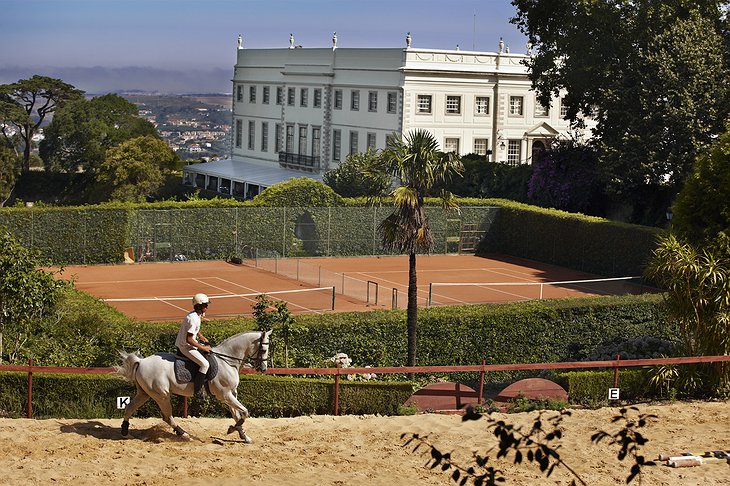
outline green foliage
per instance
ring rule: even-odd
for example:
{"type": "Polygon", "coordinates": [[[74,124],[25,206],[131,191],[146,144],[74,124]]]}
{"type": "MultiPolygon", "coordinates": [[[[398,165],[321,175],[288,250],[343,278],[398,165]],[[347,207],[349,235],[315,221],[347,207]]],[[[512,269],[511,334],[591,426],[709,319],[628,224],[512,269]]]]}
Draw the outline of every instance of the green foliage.
{"type": "Polygon", "coordinates": [[[16,179],[20,173],[18,160],[14,151],[0,144],[0,206],[3,206],[11,194],[16,183],[16,179]]]}
{"type": "Polygon", "coordinates": [[[44,130],[44,140],[40,143],[39,151],[47,169],[54,171],[65,170],[73,172],[80,166],[87,172],[95,173],[100,167],[105,159],[107,150],[127,140],[138,137],[157,134],[153,124],[138,116],[137,106],[115,94],[108,94],[90,99],[80,99],[69,103],[58,109],[51,122],[44,130]]]}
{"type": "Polygon", "coordinates": [[[22,167],[24,171],[29,171],[32,142],[33,137],[48,116],[65,103],[79,99],[83,96],[83,92],[60,80],[43,76],[35,75],[28,79],[20,80],[15,83],[0,85],[0,124],[6,123],[15,127],[20,134],[23,145],[23,158],[22,167]]]}
{"type": "Polygon", "coordinates": [[[533,169],[532,165],[524,164],[513,166],[502,163],[487,161],[487,157],[474,154],[470,154],[460,157],[464,168],[463,177],[454,179],[435,187],[442,187],[460,197],[487,198],[502,198],[515,201],[526,202],[528,185],[533,169]]]}
{"type": "Polygon", "coordinates": [[[693,243],[700,243],[711,242],[721,232],[730,235],[730,171],[730,126],[713,144],[709,152],[704,154],[699,157],[691,175],[687,180],[673,207],[672,229],[686,239],[693,243]]]}
{"type": "Polygon", "coordinates": [[[655,228],[610,221],[605,219],[532,206],[508,201],[498,201],[500,208],[479,247],[478,254],[499,253],[557,265],[601,275],[618,277],[641,275],[652,251],[656,246],[656,238],[661,231],[655,228]]]}
{"type": "Polygon", "coordinates": [[[129,139],[107,150],[105,158],[98,169],[97,182],[109,186],[111,190],[110,199],[122,201],[144,201],[158,190],[164,184],[164,173],[176,168],[179,163],[179,158],[169,146],[162,140],[153,136],[145,136],[129,139]]]}
{"type": "Polygon", "coordinates": [[[331,189],[323,183],[307,177],[294,178],[268,187],[253,199],[253,204],[257,206],[284,207],[338,206],[343,205],[342,198],[331,189]]]}
{"type": "MultiPolygon", "coordinates": [[[[608,390],[614,386],[614,371],[586,371],[559,373],[555,379],[568,391],[571,403],[595,407],[605,406],[609,404],[608,397],[608,390]]],[[[619,370],[619,378],[620,400],[634,402],[654,396],[653,388],[649,386],[649,375],[646,370],[638,369],[628,369],[624,368],[619,370]]]]}
{"type": "Polygon", "coordinates": [[[302,326],[296,325],[296,320],[289,310],[286,301],[272,301],[266,294],[262,294],[256,297],[256,302],[253,307],[253,316],[257,323],[257,330],[262,331],[266,331],[273,330],[272,339],[279,337],[283,340],[284,346],[284,367],[289,367],[289,345],[291,336],[307,331],[302,326]]]}
{"type": "Polygon", "coordinates": [[[535,44],[536,52],[529,62],[530,75],[542,103],[547,104],[552,96],[568,91],[561,101],[566,106],[568,118],[579,123],[581,115],[594,116],[599,124],[593,132],[598,147],[601,165],[606,171],[607,190],[618,203],[639,204],[644,187],[669,185],[675,194],[689,172],[696,157],[722,132],[728,115],[727,52],[721,2],[675,0],[663,2],[644,0],[633,2],[577,2],[570,0],[515,0],[516,16],[512,21],[535,44]]]}
{"type": "MultiPolygon", "coordinates": [[[[78,375],[33,373],[33,417],[38,418],[58,417],[71,418],[107,418],[122,417],[123,410],[116,410],[116,396],[134,396],[134,386],[116,375],[78,375]]],[[[332,414],[334,405],[334,383],[332,379],[291,378],[261,375],[242,375],[237,392],[238,398],[248,409],[253,416],[283,417],[316,414],[332,414]]],[[[341,414],[373,414],[394,415],[398,413],[399,407],[414,391],[411,383],[370,383],[340,381],[339,409],[341,414]]],[[[22,373],[0,373],[0,417],[23,417],[27,407],[27,375],[22,373]]],[[[192,399],[189,403],[190,415],[228,416],[228,407],[214,399],[202,401],[192,399]]],[[[151,399],[134,415],[138,417],[160,417],[160,410],[151,399]]],[[[178,396],[172,396],[173,415],[182,416],[183,399],[178,396]]]]}
{"type": "Polygon", "coordinates": [[[379,153],[369,148],[367,152],[351,154],[335,168],[324,173],[323,182],[341,196],[346,197],[355,197],[362,196],[371,198],[385,196],[390,189],[391,179],[387,174],[373,172],[372,167],[378,163],[379,153]]]}
{"type": "Polygon", "coordinates": [[[18,242],[7,230],[0,228],[0,290],[0,362],[5,359],[4,350],[8,352],[8,359],[11,363],[15,361],[20,351],[32,335],[41,334],[44,329],[44,316],[52,311],[58,299],[60,289],[66,285],[63,281],[54,279],[53,273],[38,268],[44,263],[35,253],[24,248],[18,242]]]}
{"type": "MultiPolygon", "coordinates": [[[[667,300],[669,315],[679,328],[678,340],[681,354],[688,356],[714,356],[730,354],[730,238],[722,233],[712,244],[702,248],[697,248],[671,234],[661,239],[647,269],[647,274],[667,290],[667,300]]],[[[679,381],[688,389],[704,387],[712,394],[722,396],[730,395],[730,363],[724,362],[683,369],[684,377],[680,374],[679,381]]]]}

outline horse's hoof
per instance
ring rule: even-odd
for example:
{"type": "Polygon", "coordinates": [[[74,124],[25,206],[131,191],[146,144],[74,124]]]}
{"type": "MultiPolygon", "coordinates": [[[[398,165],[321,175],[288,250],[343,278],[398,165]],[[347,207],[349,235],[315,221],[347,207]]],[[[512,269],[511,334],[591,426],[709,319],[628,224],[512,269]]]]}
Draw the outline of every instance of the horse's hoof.
{"type": "Polygon", "coordinates": [[[126,420],[122,422],[121,429],[121,433],[122,437],[127,437],[129,432],[129,421],[126,421],[126,420]]]}
{"type": "Polygon", "coordinates": [[[231,434],[233,432],[237,430],[237,427],[234,425],[230,426],[229,427],[227,433],[227,434],[231,434]]]}
{"type": "Polygon", "coordinates": [[[252,444],[253,442],[253,441],[245,432],[240,434],[240,438],[242,439],[244,443],[248,444],[252,444]]]}

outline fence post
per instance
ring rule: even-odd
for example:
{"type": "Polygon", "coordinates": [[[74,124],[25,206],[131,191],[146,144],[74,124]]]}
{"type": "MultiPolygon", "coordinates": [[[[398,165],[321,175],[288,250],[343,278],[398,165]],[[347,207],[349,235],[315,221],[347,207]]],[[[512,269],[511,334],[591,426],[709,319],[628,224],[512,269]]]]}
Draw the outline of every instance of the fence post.
{"type": "Polygon", "coordinates": [[[28,373],[28,392],[27,413],[27,418],[32,418],[32,371],[33,361],[32,357],[29,357],[28,366],[29,366],[28,373]]]}
{"type": "Polygon", "coordinates": [[[619,375],[619,368],[618,363],[620,360],[620,354],[616,354],[616,364],[614,367],[614,388],[618,388],[618,384],[619,378],[618,373],[619,375]]]}
{"type": "Polygon", "coordinates": [[[188,416],[188,398],[189,397],[185,396],[183,398],[183,418],[187,418],[188,416]]]}
{"type": "Polygon", "coordinates": [[[485,377],[485,370],[486,360],[482,360],[482,368],[480,372],[480,377],[479,394],[477,404],[480,405],[483,403],[483,393],[485,377]]]}
{"type": "Polygon", "coordinates": [[[334,402],[334,415],[338,417],[339,407],[339,395],[340,373],[339,375],[340,368],[340,364],[336,362],[336,369],[337,371],[335,375],[335,379],[334,402]]]}

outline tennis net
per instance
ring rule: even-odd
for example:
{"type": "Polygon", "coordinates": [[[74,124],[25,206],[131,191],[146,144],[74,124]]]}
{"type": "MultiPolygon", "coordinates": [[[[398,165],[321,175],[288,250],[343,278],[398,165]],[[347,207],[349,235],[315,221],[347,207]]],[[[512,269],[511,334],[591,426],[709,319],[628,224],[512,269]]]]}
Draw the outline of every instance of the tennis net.
{"type": "Polygon", "coordinates": [[[589,279],[564,281],[529,282],[481,282],[475,283],[453,282],[433,282],[429,284],[428,306],[434,306],[486,303],[493,302],[508,302],[555,298],[578,297],[586,296],[638,294],[656,291],[651,287],[645,285],[642,277],[620,277],[614,278],[589,279]]]}
{"type": "MultiPolygon", "coordinates": [[[[286,302],[289,310],[294,314],[316,313],[335,310],[335,292],[333,287],[312,288],[241,294],[231,294],[209,295],[211,303],[207,317],[249,317],[253,315],[253,307],[259,295],[266,295],[270,300],[286,302]]],[[[126,314],[146,320],[177,320],[181,318],[181,312],[189,310],[190,297],[184,297],[109,298],[103,300],[126,314]]]]}

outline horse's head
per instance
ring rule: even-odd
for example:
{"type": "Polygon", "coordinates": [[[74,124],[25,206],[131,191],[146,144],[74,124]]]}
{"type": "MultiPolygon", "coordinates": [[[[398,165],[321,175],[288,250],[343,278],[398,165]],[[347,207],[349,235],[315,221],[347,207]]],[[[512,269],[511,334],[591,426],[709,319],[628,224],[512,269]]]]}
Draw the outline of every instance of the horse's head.
{"type": "Polygon", "coordinates": [[[260,337],[255,341],[256,347],[256,353],[253,357],[254,364],[254,368],[258,371],[263,373],[267,370],[267,366],[270,343],[271,330],[261,333],[260,337]]]}

